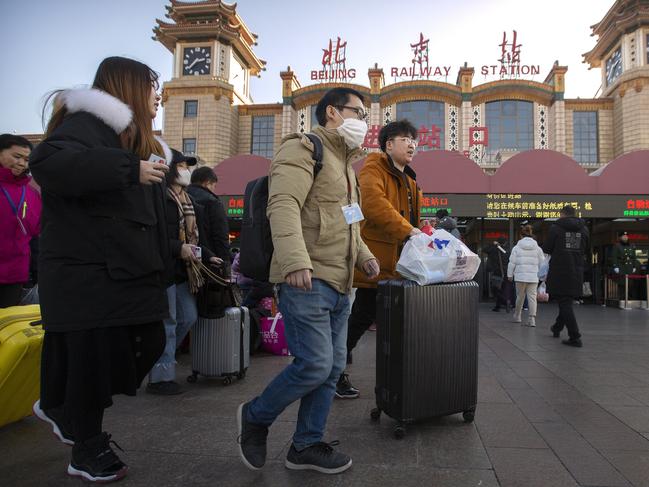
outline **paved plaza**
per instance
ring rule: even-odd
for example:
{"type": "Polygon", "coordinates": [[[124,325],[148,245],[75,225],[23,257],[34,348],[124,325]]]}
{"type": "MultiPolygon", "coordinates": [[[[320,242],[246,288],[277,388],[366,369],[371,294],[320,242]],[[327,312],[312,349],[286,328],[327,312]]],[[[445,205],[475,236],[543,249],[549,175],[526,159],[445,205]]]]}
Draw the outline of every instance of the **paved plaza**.
{"type": "MultiPolygon", "coordinates": [[[[649,312],[641,310],[626,311],[596,306],[576,306],[585,345],[581,350],[564,346],[548,332],[555,314],[555,305],[540,305],[536,330],[510,323],[511,315],[491,312],[488,304],[481,304],[479,400],[474,424],[465,424],[459,414],[409,428],[406,438],[397,441],[392,437],[393,420],[383,416],[379,425],[369,421],[373,402],[375,333],[367,332],[354,355],[354,363],[349,369],[354,385],[361,389],[361,399],[334,402],[325,441],[339,440],[355,462],[350,470],[338,476],[289,471],[283,465],[294,426],[296,405],[288,409],[270,429],[268,463],[260,473],[247,470],[237,457],[235,415],[237,404],[254,396],[283,366],[289,359],[264,355],[253,357],[246,379],[225,387],[218,381],[201,380],[196,384],[186,384],[187,393],[172,398],[140,394],[135,398],[116,397],[116,406],[107,411],[105,426],[125,452],[120,454],[131,470],[121,486],[379,486],[490,487],[649,486],[649,312]]],[[[0,430],[0,484],[7,486],[81,486],[81,481],[65,476],[70,450],[57,442],[46,425],[31,417],[0,430]]],[[[189,372],[188,357],[182,356],[181,379],[189,372]]]]}

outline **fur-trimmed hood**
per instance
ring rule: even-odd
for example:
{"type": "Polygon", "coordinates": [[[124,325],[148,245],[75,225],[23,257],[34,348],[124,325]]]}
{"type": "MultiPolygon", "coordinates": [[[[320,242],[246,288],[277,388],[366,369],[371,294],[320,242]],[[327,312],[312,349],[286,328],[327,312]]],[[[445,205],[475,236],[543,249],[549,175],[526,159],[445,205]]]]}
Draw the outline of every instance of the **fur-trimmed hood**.
{"type": "MultiPolygon", "coordinates": [[[[78,89],[66,90],[61,93],[61,101],[65,106],[68,113],[85,112],[89,113],[100,119],[110,127],[118,134],[122,133],[129,125],[134,117],[131,108],[126,104],[117,98],[101,90],[95,88],[83,89],[78,89]]],[[[164,156],[167,164],[171,164],[172,156],[170,148],[161,137],[155,136],[156,140],[160,143],[164,152],[164,156]]]]}
{"type": "Polygon", "coordinates": [[[131,108],[125,103],[113,96],[99,89],[92,88],[88,89],[76,89],[63,91],[61,94],[61,100],[69,113],[84,112],[88,112],[101,120],[109,126],[118,134],[122,133],[132,121],[133,115],[131,108]]]}

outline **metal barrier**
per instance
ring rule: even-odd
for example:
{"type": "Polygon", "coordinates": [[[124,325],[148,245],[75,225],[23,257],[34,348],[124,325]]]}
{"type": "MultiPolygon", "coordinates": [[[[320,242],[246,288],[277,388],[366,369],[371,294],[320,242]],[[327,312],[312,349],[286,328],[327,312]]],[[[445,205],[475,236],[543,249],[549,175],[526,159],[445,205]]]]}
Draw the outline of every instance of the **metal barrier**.
{"type": "Polygon", "coordinates": [[[624,279],[624,294],[620,296],[620,286],[619,280],[623,276],[613,276],[605,275],[604,290],[604,306],[608,305],[609,301],[618,302],[618,307],[625,310],[634,309],[640,309],[649,310],[649,275],[644,276],[636,274],[628,275],[623,275],[624,279]],[[629,299],[629,279],[636,280],[641,280],[645,281],[646,295],[644,300],[629,299]],[[620,306],[623,302],[624,306],[620,306]]]}

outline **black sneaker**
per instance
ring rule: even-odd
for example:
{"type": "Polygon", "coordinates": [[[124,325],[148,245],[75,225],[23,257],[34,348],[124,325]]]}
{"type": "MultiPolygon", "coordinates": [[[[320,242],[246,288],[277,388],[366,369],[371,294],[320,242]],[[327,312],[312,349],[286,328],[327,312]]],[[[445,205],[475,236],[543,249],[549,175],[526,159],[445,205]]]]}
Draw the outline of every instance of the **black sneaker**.
{"type": "Polygon", "coordinates": [[[52,426],[54,435],[63,443],[67,445],[74,445],[74,439],[71,426],[69,424],[64,418],[61,410],[57,409],[52,409],[45,412],[40,407],[40,399],[33,404],[33,411],[36,417],[49,424],[52,426]]]}
{"type": "Polygon", "coordinates": [[[239,454],[245,466],[252,470],[260,470],[264,465],[266,460],[268,427],[251,423],[246,420],[249,403],[242,403],[239,407],[237,413],[238,435],[239,454]]]}
{"type": "Polygon", "coordinates": [[[359,390],[353,387],[349,378],[348,374],[342,372],[336,385],[336,397],[343,399],[353,399],[359,397],[359,390]]]}
{"type": "Polygon", "coordinates": [[[560,337],[561,329],[558,328],[555,323],[555,325],[551,326],[551,331],[553,335],[554,338],[558,338],[560,337]]]}
{"type": "Polygon", "coordinates": [[[569,346],[580,348],[583,346],[582,341],[579,339],[569,339],[567,340],[563,340],[562,343],[569,346]]]}
{"type": "Polygon", "coordinates": [[[352,459],[347,455],[336,451],[332,448],[340,443],[337,441],[330,443],[319,442],[301,451],[297,451],[292,444],[288,453],[285,464],[287,468],[295,470],[315,470],[322,473],[329,474],[335,474],[340,473],[348,469],[352,464],[352,459]]]}
{"type": "Polygon", "coordinates": [[[163,382],[148,383],[146,387],[146,392],[148,393],[160,395],[177,395],[185,392],[179,384],[174,381],[161,381],[163,382]]]}
{"type": "Polygon", "coordinates": [[[79,442],[74,445],[72,451],[72,459],[68,467],[67,473],[72,476],[79,477],[91,482],[106,483],[120,480],[127,474],[128,468],[119,458],[111,448],[110,443],[114,444],[117,448],[123,451],[115,442],[111,440],[111,436],[106,433],[103,433],[83,442],[79,442]]]}
{"type": "Polygon", "coordinates": [[[492,308],[493,313],[494,312],[498,312],[500,311],[500,307],[497,306],[497,307],[492,308]]]}

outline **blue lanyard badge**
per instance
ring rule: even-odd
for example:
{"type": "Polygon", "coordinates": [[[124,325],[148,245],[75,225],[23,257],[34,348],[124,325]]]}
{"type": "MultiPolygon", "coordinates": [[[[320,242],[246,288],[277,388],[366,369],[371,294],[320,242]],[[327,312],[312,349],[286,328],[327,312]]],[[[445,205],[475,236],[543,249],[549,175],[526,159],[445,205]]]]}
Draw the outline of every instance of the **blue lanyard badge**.
{"type": "Polygon", "coordinates": [[[22,189],[21,197],[17,206],[14,203],[8,192],[4,187],[0,186],[6,198],[9,203],[16,218],[19,226],[23,234],[27,235],[27,231],[20,217],[19,210],[24,204],[25,208],[23,210],[23,219],[25,215],[26,204],[25,204],[26,188],[24,185],[22,189]]]}

